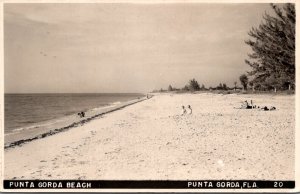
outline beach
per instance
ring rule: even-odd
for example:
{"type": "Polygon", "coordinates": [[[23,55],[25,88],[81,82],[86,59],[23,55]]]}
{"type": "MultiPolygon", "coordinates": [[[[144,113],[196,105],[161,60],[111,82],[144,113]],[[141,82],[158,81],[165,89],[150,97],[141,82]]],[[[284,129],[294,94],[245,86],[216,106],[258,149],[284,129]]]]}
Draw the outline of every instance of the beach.
{"type": "Polygon", "coordinates": [[[92,94],[94,93],[82,94],[9,94],[5,95],[5,122],[4,137],[5,148],[10,147],[58,133],[80,125],[109,112],[115,111],[132,104],[136,103],[145,99],[144,94],[124,93],[104,93],[92,94]],[[84,117],[77,115],[82,112],[84,112],[84,117]]]}
{"type": "Polygon", "coordinates": [[[40,138],[23,144],[5,149],[4,154],[4,179],[51,179],[122,180],[162,180],[221,179],[284,180],[294,180],[295,162],[295,95],[251,94],[214,94],[210,93],[188,94],[180,94],[166,93],[155,95],[151,98],[124,107],[119,110],[98,116],[88,122],[82,123],[69,129],[44,138],[40,138]],[[253,103],[259,106],[276,106],[276,111],[263,111],[256,109],[234,109],[246,100],[253,100],[253,103]],[[190,115],[180,115],[182,106],[191,105],[194,112],[190,115]]]}

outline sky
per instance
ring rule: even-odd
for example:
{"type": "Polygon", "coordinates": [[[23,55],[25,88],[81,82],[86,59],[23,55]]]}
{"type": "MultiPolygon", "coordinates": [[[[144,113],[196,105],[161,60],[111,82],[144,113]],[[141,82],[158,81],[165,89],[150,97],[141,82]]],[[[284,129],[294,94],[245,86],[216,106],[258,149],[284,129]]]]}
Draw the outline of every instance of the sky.
{"type": "Polygon", "coordinates": [[[250,69],[244,61],[247,57],[247,53],[251,53],[250,47],[243,42],[249,38],[248,33],[252,26],[256,27],[261,23],[264,12],[273,13],[269,4],[228,4],[174,3],[146,4],[123,3],[73,4],[68,3],[60,4],[51,4],[47,3],[39,4],[21,4],[11,3],[4,5],[4,79],[5,93],[92,93],[133,92],[149,92],[155,89],[167,88],[170,83],[173,87],[182,88],[194,77],[201,85],[210,86],[216,86],[220,83],[225,83],[229,86],[233,86],[235,81],[239,82],[239,76],[250,69]]]}

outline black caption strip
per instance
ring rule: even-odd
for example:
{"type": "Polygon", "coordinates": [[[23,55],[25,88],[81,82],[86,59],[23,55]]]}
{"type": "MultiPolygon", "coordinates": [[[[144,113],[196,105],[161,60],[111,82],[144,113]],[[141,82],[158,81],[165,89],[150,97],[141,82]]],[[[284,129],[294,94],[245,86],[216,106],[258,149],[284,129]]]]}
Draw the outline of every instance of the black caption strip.
{"type": "Polygon", "coordinates": [[[149,181],[134,180],[116,180],[118,181],[110,180],[4,180],[4,189],[291,189],[295,188],[295,181],[265,181],[257,180],[259,181],[251,180],[205,180],[173,181],[157,181],[153,180],[149,181]]]}

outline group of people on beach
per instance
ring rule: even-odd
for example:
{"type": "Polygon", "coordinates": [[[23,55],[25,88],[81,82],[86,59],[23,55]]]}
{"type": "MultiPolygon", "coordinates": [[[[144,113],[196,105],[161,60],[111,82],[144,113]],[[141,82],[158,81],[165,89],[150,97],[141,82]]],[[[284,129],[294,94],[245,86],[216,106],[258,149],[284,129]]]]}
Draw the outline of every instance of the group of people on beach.
{"type": "Polygon", "coordinates": [[[242,104],[240,108],[241,109],[257,109],[265,111],[269,111],[276,110],[276,107],[272,106],[270,107],[264,106],[260,106],[262,107],[254,105],[252,100],[250,100],[250,104],[246,99],[242,104]]]}
{"type": "Polygon", "coordinates": [[[85,112],[80,112],[79,111],[78,116],[81,118],[85,117],[85,112]]]}
{"type": "Polygon", "coordinates": [[[181,115],[190,114],[192,114],[192,109],[190,105],[188,105],[186,110],[185,106],[182,106],[182,111],[181,115]]]}

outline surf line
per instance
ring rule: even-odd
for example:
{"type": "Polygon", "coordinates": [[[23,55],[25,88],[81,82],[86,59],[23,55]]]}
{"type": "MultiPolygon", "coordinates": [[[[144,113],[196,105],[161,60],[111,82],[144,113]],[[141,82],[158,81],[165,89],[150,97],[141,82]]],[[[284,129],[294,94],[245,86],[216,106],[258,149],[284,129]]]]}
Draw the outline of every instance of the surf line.
{"type": "Polygon", "coordinates": [[[31,138],[23,139],[9,143],[5,145],[4,144],[4,149],[11,148],[22,145],[22,144],[33,141],[34,140],[45,138],[45,137],[54,135],[55,134],[69,130],[70,128],[74,128],[80,126],[81,126],[94,119],[102,116],[106,114],[111,113],[115,111],[120,110],[126,107],[149,99],[145,98],[141,98],[143,99],[140,99],[131,103],[127,104],[124,105],[108,111],[98,114],[97,114],[86,119],[82,120],[78,122],[75,122],[65,127],[60,128],[52,130],[51,130],[48,132],[43,133],[31,138]]]}

